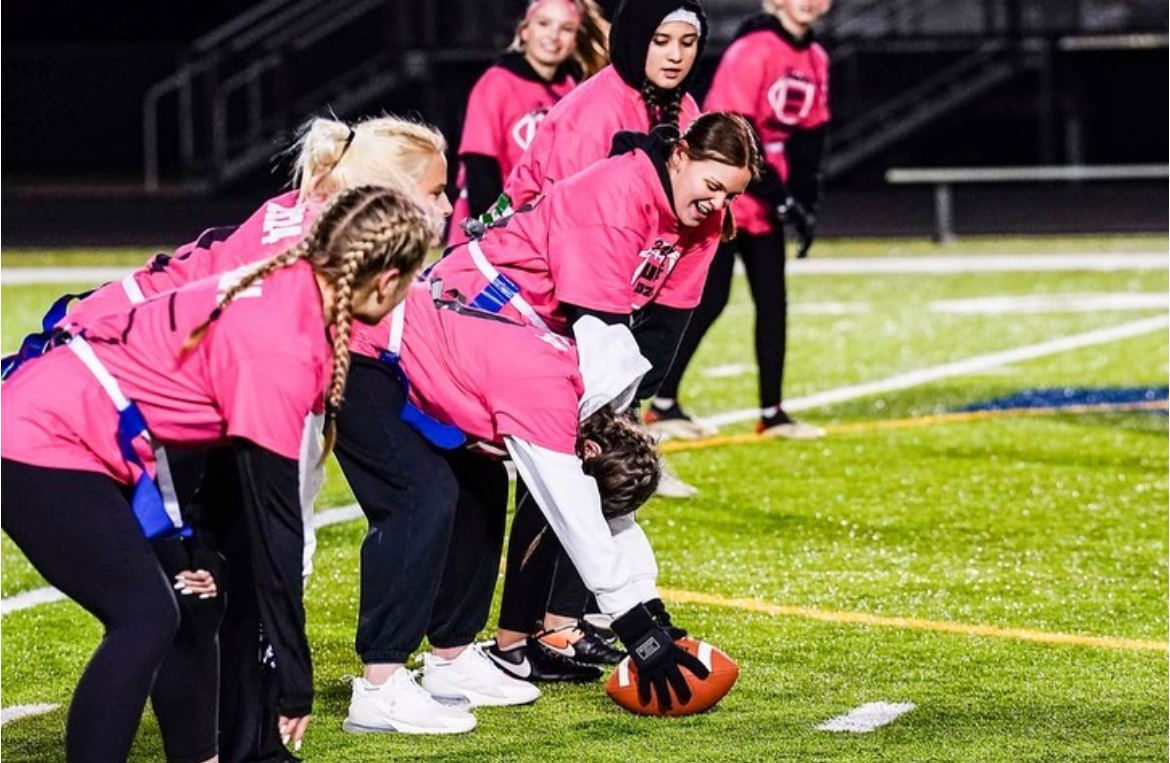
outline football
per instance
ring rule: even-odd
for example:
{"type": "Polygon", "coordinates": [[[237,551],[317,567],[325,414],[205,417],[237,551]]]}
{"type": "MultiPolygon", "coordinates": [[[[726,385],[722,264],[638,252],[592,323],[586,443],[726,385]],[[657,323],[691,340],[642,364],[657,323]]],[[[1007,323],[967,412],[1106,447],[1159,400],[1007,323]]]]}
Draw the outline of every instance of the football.
{"type": "Polygon", "coordinates": [[[692,692],[692,698],[686,705],[680,705],[674,696],[672,709],[662,713],[656,696],[652,697],[648,704],[642,705],[639,700],[635,666],[628,656],[617,667],[608,680],[606,686],[607,693],[618,705],[631,712],[643,715],[670,716],[684,716],[706,711],[719,702],[730,690],[736,681],[739,673],[738,665],[725,653],[708,643],[688,638],[676,640],[677,645],[694,655],[710,670],[710,676],[701,680],[684,667],[680,669],[692,692]]]}

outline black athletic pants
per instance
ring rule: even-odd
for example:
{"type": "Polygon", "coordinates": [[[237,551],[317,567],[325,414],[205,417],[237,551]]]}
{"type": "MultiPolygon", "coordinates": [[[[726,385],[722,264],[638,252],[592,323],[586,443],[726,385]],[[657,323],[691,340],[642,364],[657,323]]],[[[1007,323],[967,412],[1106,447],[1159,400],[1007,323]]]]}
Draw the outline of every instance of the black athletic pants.
{"type": "Polygon", "coordinates": [[[80,678],[69,707],[65,741],[67,761],[125,761],[156,676],[179,629],[179,608],[172,586],[135,519],[123,489],[108,476],[83,471],[42,468],[4,459],[2,465],[3,528],[47,581],[97,617],[105,628],[104,636],[80,678]]]}
{"type": "Polygon", "coordinates": [[[438,648],[469,644],[486,623],[499,564],[507,506],[508,480],[503,463],[468,451],[438,451],[400,418],[405,396],[395,369],[384,362],[353,354],[344,403],[338,417],[337,458],[370,524],[361,552],[361,594],[356,649],[364,663],[402,663],[417,649],[425,635],[438,648]]]}
{"type": "Polygon", "coordinates": [[[702,339],[723,311],[729,299],[736,252],[744,262],[750,290],[756,309],[755,348],[759,371],[759,397],[761,409],[780,405],[786,348],[787,297],[785,271],[785,244],[782,229],[762,236],[753,236],[741,233],[733,241],[720,246],[709,271],[700,304],[693,314],[671,367],[657,394],[666,398],[677,398],[681,380],[702,339]]]}

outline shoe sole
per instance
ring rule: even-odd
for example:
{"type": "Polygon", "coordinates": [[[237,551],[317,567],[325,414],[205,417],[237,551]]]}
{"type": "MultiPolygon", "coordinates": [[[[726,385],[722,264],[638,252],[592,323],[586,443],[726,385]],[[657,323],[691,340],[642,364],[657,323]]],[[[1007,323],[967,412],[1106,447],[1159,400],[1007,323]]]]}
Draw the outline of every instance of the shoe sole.
{"type": "Polygon", "coordinates": [[[398,726],[378,727],[362,725],[346,720],[342,725],[343,731],[353,734],[373,734],[396,733],[424,735],[453,734],[466,733],[474,729],[476,724],[474,722],[466,728],[453,728],[445,727],[441,728],[416,726],[412,724],[402,723],[398,726]]]}
{"type": "Polygon", "coordinates": [[[696,440],[712,437],[718,434],[718,430],[695,423],[675,420],[667,420],[647,423],[646,428],[657,435],[662,439],[696,440]]]}
{"type": "Polygon", "coordinates": [[[762,430],[758,433],[764,437],[798,440],[812,440],[824,438],[827,433],[823,429],[806,425],[800,426],[795,426],[788,424],[782,424],[762,430]]]}

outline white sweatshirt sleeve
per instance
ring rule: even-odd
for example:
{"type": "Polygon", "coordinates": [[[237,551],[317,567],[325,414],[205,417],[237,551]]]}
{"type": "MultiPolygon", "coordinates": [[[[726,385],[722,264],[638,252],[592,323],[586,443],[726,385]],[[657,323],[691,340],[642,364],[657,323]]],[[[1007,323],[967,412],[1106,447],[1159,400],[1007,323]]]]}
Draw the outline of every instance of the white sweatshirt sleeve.
{"type": "Polygon", "coordinates": [[[514,437],[505,437],[505,444],[521,477],[589,590],[595,595],[600,609],[605,615],[620,616],[644,600],[639,592],[641,586],[632,567],[602,514],[600,497],[595,480],[583,472],[581,461],[574,455],[556,452],[514,437]]]}
{"type": "Polygon", "coordinates": [[[628,514],[608,521],[611,534],[630,570],[631,579],[637,590],[639,600],[643,602],[660,597],[656,584],[658,573],[658,568],[655,555],[648,538],[638,523],[634,514],[628,514]]]}

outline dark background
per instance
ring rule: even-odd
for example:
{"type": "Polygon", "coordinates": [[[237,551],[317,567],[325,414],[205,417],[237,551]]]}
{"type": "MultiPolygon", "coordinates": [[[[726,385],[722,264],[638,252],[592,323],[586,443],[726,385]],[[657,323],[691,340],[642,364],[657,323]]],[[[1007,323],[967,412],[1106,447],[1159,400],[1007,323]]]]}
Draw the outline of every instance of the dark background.
{"type": "MultiPolygon", "coordinates": [[[[386,1],[386,17],[373,14],[294,58],[289,54],[284,90],[319,94],[284,106],[280,121],[258,139],[265,160],[234,178],[207,182],[213,171],[182,163],[166,105],[160,112],[160,193],[143,193],[143,100],[148,88],[193,59],[192,43],[261,3],[172,0],[166,3],[97,5],[54,2],[8,4],[3,41],[3,243],[11,246],[163,243],[189,239],[202,227],[236,221],[287,182],[288,166],[276,158],[304,117],[346,104],[337,113],[348,120],[384,111],[416,115],[436,125],[457,145],[464,104],[472,83],[508,41],[524,2],[447,0],[433,4],[386,1]],[[396,71],[400,82],[365,102],[347,105],[340,89],[396,71]],[[332,77],[343,82],[332,90],[316,86],[332,77]]],[[[929,235],[933,219],[929,187],[887,187],[883,173],[890,167],[987,166],[1053,164],[1167,164],[1166,2],[1099,2],[1004,0],[889,2],[902,16],[856,16],[866,0],[839,0],[820,30],[832,58],[834,134],[983,43],[994,42],[1020,51],[1021,72],[828,180],[823,222],[825,235],[929,235]],[[861,20],[849,28],[849,14],[861,20]]],[[[1029,184],[962,187],[956,190],[956,226],[960,233],[1134,232],[1167,230],[1167,182],[1029,184]]],[[[755,2],[705,2],[716,33],[701,68],[700,95],[736,21],[759,7],[755,2]]],[[[249,63],[242,55],[222,61],[223,78],[249,63]]]]}

